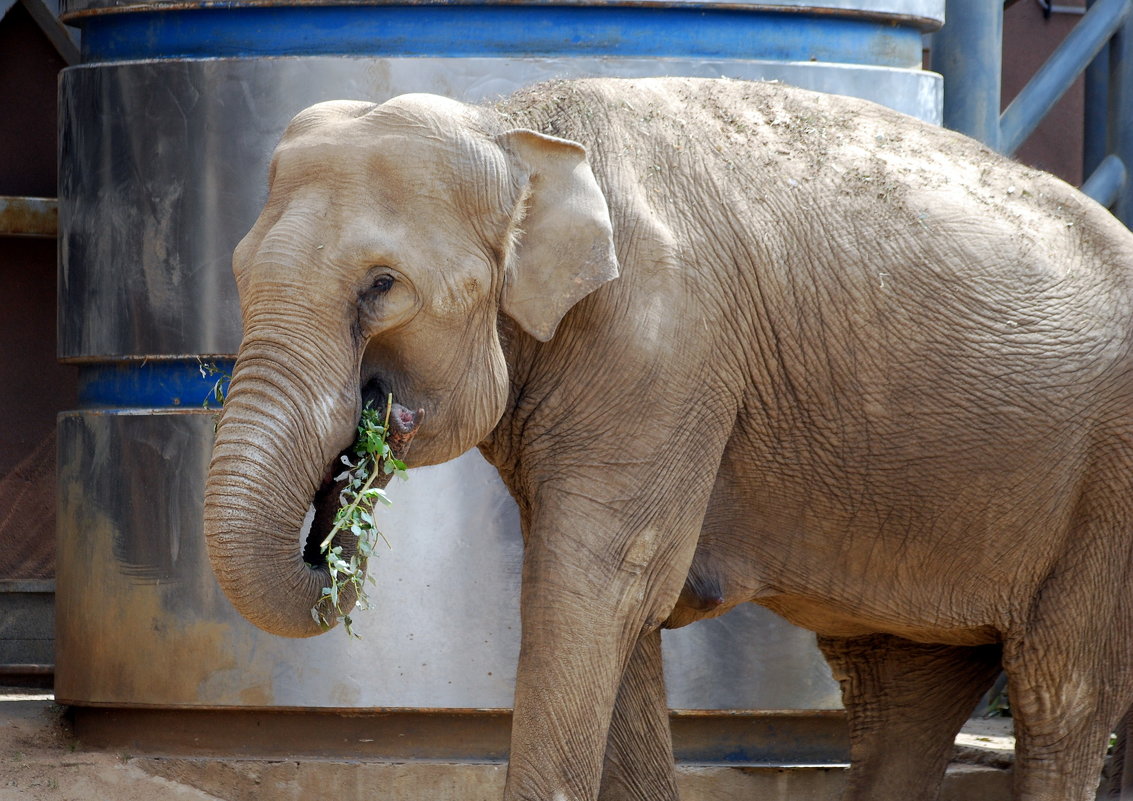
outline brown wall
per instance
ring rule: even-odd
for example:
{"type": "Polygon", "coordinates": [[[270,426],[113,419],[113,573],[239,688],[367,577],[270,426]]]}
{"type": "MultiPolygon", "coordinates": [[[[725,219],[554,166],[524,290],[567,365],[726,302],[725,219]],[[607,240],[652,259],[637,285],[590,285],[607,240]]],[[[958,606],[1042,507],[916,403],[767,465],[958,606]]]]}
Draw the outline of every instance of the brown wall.
{"type": "MultiPolygon", "coordinates": [[[[54,240],[0,237],[0,579],[48,578],[54,574],[54,425],[57,411],[75,406],[75,371],[56,363],[55,325],[56,247],[54,240]]],[[[56,197],[56,79],[65,64],[19,2],[0,21],[0,163],[0,195],[56,197]]]]}
{"type": "MultiPolygon", "coordinates": [[[[1077,15],[1054,13],[1046,20],[1036,0],[1020,0],[1004,12],[1002,100],[1005,108],[1082,17],[1077,15]]],[[[1082,152],[1083,82],[1080,77],[1052,110],[1040,126],[1015,155],[1020,161],[1053,173],[1077,187],[1082,183],[1082,152]]],[[[1055,0],[1058,6],[1083,6],[1082,0],[1055,0]]]]}

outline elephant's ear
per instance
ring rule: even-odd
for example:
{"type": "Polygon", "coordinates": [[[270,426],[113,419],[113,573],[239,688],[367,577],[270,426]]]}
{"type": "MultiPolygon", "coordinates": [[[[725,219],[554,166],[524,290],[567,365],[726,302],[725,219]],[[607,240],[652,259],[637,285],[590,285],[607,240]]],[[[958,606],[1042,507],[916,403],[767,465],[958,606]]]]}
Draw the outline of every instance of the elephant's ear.
{"type": "Polygon", "coordinates": [[[550,340],[565,313],[585,296],[619,275],[612,237],[612,227],[607,203],[586,159],[586,150],[579,144],[521,128],[501,135],[497,140],[528,179],[526,187],[513,213],[505,261],[507,272],[500,308],[528,333],[543,342],[550,340]]]}

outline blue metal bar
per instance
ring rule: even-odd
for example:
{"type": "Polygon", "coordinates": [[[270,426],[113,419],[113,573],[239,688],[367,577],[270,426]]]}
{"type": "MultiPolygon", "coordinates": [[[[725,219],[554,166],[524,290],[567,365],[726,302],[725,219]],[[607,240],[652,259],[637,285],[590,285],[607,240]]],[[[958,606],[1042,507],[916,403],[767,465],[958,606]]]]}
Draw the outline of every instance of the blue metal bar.
{"type": "Polygon", "coordinates": [[[944,125],[969,135],[994,148],[998,147],[1002,50],[1003,8],[998,0],[946,0],[945,24],[933,39],[932,68],[944,76],[944,125]]]}
{"type": "Polygon", "coordinates": [[[78,399],[82,408],[220,408],[215,393],[218,383],[222,398],[235,362],[230,358],[201,358],[139,360],[135,359],[79,364],[78,399]]]}
{"type": "MultiPolygon", "coordinates": [[[[1107,136],[1109,56],[1108,42],[1085,70],[1084,93],[1083,145],[1083,176],[1091,176],[1097,169],[1109,151],[1107,136]]],[[[1098,0],[1087,0],[1087,10],[1094,6],[1098,0]]]]}
{"type": "MultiPolygon", "coordinates": [[[[1109,112],[1109,138],[1110,150],[1120,159],[1127,169],[1133,166],[1133,15],[1129,15],[1121,28],[1110,41],[1109,112]]],[[[1128,226],[1133,226],[1133,181],[1126,180],[1112,208],[1115,215],[1128,226]]]]}
{"type": "Polygon", "coordinates": [[[1053,105],[1072,84],[1126,19],[1130,10],[1130,0],[1098,0],[1007,108],[1003,114],[1000,124],[999,149],[1006,154],[1013,154],[1034,130],[1053,105]]]}
{"type": "Polygon", "coordinates": [[[1104,159],[1097,168],[1081,186],[1081,191],[1088,196],[1108,208],[1114,205],[1127,181],[1127,173],[1125,165],[1119,157],[1111,154],[1104,159]]]}
{"type": "Polygon", "coordinates": [[[74,17],[71,22],[82,27],[83,61],[100,62],[141,59],[243,57],[294,55],[475,56],[566,56],[586,54],[651,57],[738,58],[849,63],[908,68],[920,65],[923,35],[916,24],[896,25],[889,21],[822,14],[792,14],[707,7],[662,9],[638,6],[486,5],[325,5],[172,8],[167,10],[126,11],[74,17]]]}

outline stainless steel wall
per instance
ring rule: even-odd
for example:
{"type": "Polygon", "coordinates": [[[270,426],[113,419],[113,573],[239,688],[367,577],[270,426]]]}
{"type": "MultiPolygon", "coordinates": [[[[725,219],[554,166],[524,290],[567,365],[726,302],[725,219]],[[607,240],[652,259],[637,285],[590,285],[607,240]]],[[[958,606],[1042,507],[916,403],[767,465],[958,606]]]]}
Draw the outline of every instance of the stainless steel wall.
{"type": "MultiPolygon", "coordinates": [[[[497,95],[542,78],[585,75],[688,75],[775,78],[823,90],[864,95],[933,121],[940,119],[939,77],[919,70],[904,51],[901,65],[794,63],[757,59],[570,55],[542,56],[303,55],[122,60],[111,35],[91,29],[117,13],[95,2],[72,5],[72,21],[83,24],[89,64],[66,70],[61,86],[60,357],[80,369],[80,407],[59,420],[60,469],[56,696],[69,703],[168,706],[495,708],[510,706],[518,639],[519,538],[515,508],[491,468],[474,452],[448,465],[421,470],[391,490],[396,502],[383,521],[394,547],[374,564],[377,610],[358,615],[362,641],[349,641],[339,630],[307,642],[269,637],[239,618],[221,594],[207,565],[200,530],[200,505],[212,434],[212,412],[200,407],[212,381],[198,375],[197,357],[230,359],[239,344],[240,324],[229,265],[231,249],[259,213],[270,152],[291,115],[313,102],[344,96],[378,101],[406,91],[434,91],[470,101],[497,95]]],[[[808,634],[753,606],[664,636],[671,703],[674,707],[710,709],[822,709],[837,706],[837,689],[808,634]]],[[[857,9],[879,28],[939,22],[941,2],[843,2],[815,4],[857,9]]]]}

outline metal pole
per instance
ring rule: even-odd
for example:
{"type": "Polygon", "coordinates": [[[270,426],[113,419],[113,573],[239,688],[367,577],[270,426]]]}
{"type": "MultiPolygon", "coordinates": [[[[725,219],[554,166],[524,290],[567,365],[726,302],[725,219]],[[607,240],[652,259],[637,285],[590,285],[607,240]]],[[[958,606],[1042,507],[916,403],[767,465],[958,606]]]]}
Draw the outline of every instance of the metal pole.
{"type": "MultiPolygon", "coordinates": [[[[1085,70],[1084,93],[1083,145],[1083,177],[1092,176],[1109,152],[1107,139],[1108,89],[1109,61],[1108,42],[1085,70]]],[[[1097,0],[1087,0],[1087,10],[1093,7],[1097,0]]]]}
{"type": "MultiPolygon", "coordinates": [[[[1127,17],[1125,22],[1110,42],[1109,111],[1109,139],[1110,149],[1122,162],[1127,172],[1133,168],[1133,17],[1127,17]]],[[[1112,210],[1117,217],[1128,226],[1133,224],[1133,182],[1126,178],[1112,210]]]]}
{"type": "Polygon", "coordinates": [[[1081,186],[1082,192],[1107,208],[1112,207],[1116,202],[1122,189],[1128,180],[1127,170],[1120,158],[1111,154],[1105,158],[1089,177],[1081,186]]]}
{"type": "Polygon", "coordinates": [[[935,35],[933,44],[932,67],[944,76],[944,125],[976,138],[994,148],[998,148],[999,134],[1003,10],[1001,2],[985,0],[946,0],[945,26],[935,35]]]}
{"type": "Polygon", "coordinates": [[[1123,23],[1129,13],[1129,0],[1098,0],[1036,73],[1003,113],[1000,128],[999,150],[1009,154],[1015,152],[1035,129],[1052,106],[1091,62],[1108,39],[1123,23]]]}

